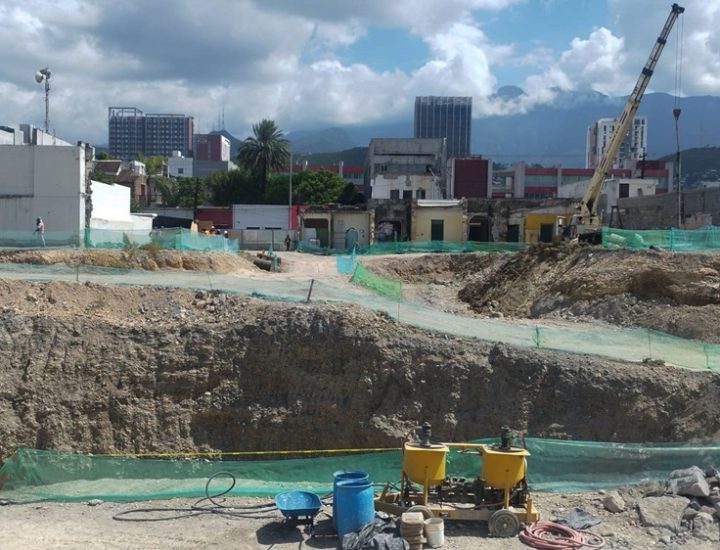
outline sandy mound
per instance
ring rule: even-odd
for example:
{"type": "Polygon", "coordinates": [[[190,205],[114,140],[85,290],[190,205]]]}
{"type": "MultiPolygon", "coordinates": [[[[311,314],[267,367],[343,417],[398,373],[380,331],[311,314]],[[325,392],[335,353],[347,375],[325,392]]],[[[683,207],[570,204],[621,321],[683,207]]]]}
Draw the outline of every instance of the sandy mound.
{"type": "Polygon", "coordinates": [[[22,263],[48,265],[48,264],[87,265],[128,269],[157,270],[161,269],[213,271],[221,273],[254,272],[259,271],[247,258],[237,254],[218,252],[204,252],[169,250],[148,250],[140,248],[120,249],[88,249],[0,250],[0,262],[22,263]]]}

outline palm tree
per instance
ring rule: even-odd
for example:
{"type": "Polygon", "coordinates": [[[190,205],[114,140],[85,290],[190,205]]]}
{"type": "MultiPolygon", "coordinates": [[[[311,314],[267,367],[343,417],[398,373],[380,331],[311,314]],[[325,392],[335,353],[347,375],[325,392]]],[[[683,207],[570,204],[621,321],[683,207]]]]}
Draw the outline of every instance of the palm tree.
{"type": "Polygon", "coordinates": [[[268,180],[270,170],[283,168],[289,162],[289,141],[283,138],[283,132],[277,128],[275,121],[264,119],[252,127],[254,137],[248,137],[240,144],[237,157],[239,162],[249,170],[261,170],[262,178],[261,194],[264,195],[268,180]]]}

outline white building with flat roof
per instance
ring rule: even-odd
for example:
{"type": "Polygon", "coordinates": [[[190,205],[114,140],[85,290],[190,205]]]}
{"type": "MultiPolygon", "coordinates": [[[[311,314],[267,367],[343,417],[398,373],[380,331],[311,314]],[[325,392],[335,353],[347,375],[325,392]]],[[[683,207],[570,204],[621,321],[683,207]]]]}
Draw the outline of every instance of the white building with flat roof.
{"type": "Polygon", "coordinates": [[[32,127],[22,125],[16,128],[14,144],[0,144],[0,242],[7,244],[32,244],[37,217],[42,217],[46,229],[45,240],[47,244],[80,244],[86,220],[86,148],[84,144],[72,145],[32,127]]]}
{"type": "MultiPolygon", "coordinates": [[[[636,178],[611,178],[604,181],[598,203],[597,211],[602,221],[607,222],[614,206],[617,207],[619,199],[624,198],[654,195],[658,184],[657,179],[651,178],[646,179],[636,178]]],[[[589,185],[589,180],[581,180],[563,184],[558,187],[558,198],[569,198],[580,199],[589,185]]]]}
{"type": "Polygon", "coordinates": [[[37,218],[42,218],[45,228],[44,245],[83,245],[86,227],[93,227],[92,219],[107,229],[149,228],[151,223],[130,214],[130,189],[119,185],[108,185],[90,181],[89,175],[93,157],[93,147],[81,142],[72,145],[29,125],[0,128],[0,134],[5,134],[0,142],[0,246],[42,246],[43,242],[35,233],[37,218]]]}

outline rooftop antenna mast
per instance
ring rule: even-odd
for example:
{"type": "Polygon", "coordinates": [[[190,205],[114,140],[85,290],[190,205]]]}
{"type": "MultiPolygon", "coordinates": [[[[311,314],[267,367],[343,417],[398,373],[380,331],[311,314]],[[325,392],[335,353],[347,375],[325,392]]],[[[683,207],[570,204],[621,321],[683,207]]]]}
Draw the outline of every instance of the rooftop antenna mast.
{"type": "Polygon", "coordinates": [[[46,67],[36,72],[35,77],[36,82],[40,84],[44,82],[45,98],[45,117],[44,122],[45,132],[49,134],[49,100],[50,84],[51,72],[48,67],[46,67]]]}

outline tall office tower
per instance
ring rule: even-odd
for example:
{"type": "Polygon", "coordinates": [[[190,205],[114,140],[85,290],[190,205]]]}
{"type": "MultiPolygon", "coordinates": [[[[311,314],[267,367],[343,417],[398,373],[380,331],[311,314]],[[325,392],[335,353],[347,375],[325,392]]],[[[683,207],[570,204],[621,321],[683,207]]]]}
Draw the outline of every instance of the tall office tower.
{"type": "Polygon", "coordinates": [[[179,151],[185,156],[190,157],[193,153],[193,117],[188,117],[182,114],[145,114],[139,109],[132,107],[110,107],[108,113],[109,153],[116,158],[126,160],[133,160],[139,152],[147,156],[159,155],[165,157],[171,156],[173,151],[179,151]]]}
{"type": "MultiPolygon", "coordinates": [[[[643,116],[635,116],[630,128],[621,145],[617,155],[612,165],[613,168],[622,168],[626,161],[634,161],[643,160],[647,147],[647,118],[643,116]]],[[[613,135],[616,123],[614,118],[602,118],[588,127],[586,147],[586,168],[596,168],[600,161],[613,135]]]]}
{"type": "Polygon", "coordinates": [[[415,99],[414,132],[414,138],[446,138],[447,144],[447,157],[466,157],[470,155],[471,120],[472,108],[472,97],[467,97],[422,96],[415,99]]]}

